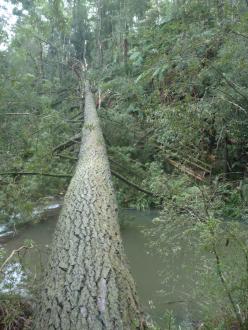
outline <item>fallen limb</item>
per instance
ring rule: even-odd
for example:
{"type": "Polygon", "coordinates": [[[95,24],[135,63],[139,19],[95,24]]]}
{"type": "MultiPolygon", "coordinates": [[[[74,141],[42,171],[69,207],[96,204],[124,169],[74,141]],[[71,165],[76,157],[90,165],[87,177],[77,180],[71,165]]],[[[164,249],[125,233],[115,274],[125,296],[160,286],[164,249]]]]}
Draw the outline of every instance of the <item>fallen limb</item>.
{"type": "Polygon", "coordinates": [[[20,175],[22,176],[27,175],[31,175],[46,176],[53,177],[68,178],[72,177],[72,175],[66,174],[59,174],[51,173],[35,172],[3,172],[1,173],[0,174],[2,176],[16,176],[20,175]]]}
{"type": "Polygon", "coordinates": [[[211,66],[225,81],[232,89],[244,99],[247,101],[248,101],[248,97],[245,94],[241,93],[236,84],[225,76],[225,74],[220,71],[220,70],[215,67],[216,66],[211,65],[211,66]]]}
{"type": "Polygon", "coordinates": [[[6,259],[3,263],[0,268],[0,272],[2,272],[6,264],[12,259],[14,255],[22,251],[23,250],[27,250],[33,248],[33,244],[32,243],[29,245],[24,245],[18,248],[19,249],[14,249],[11,253],[6,259]]]}
{"type": "Polygon", "coordinates": [[[73,145],[76,143],[80,142],[81,138],[81,134],[77,134],[75,135],[71,138],[65,142],[55,147],[52,152],[53,153],[64,150],[73,145]]]}
{"type": "Polygon", "coordinates": [[[226,99],[223,97],[221,97],[221,99],[231,104],[237,108],[241,111],[244,111],[242,112],[247,113],[247,110],[238,104],[226,99]]]}
{"type": "Polygon", "coordinates": [[[248,35],[243,34],[239,32],[232,30],[230,32],[237,35],[242,37],[248,39],[248,35]]]}
{"type": "Polygon", "coordinates": [[[131,186],[137,190],[151,196],[156,197],[157,195],[147,190],[140,187],[136,184],[130,181],[129,180],[118,173],[112,170],[111,171],[112,175],[116,177],[125,183],[131,186]]]}
{"type": "Polygon", "coordinates": [[[61,158],[67,159],[75,161],[78,161],[78,158],[77,157],[73,157],[65,155],[61,154],[63,155],[59,154],[57,156],[61,158]]]}
{"type": "Polygon", "coordinates": [[[185,165],[168,158],[167,157],[167,161],[172,165],[182,172],[187,174],[191,176],[200,181],[204,181],[204,177],[206,173],[204,171],[200,172],[197,172],[186,166],[185,165]]]}
{"type": "MultiPolygon", "coordinates": [[[[137,190],[149,195],[155,197],[156,195],[149,191],[140,187],[134,183],[130,181],[126,178],[121,175],[112,169],[111,170],[111,174],[116,177],[120,180],[126,183],[126,184],[131,186],[137,190]]],[[[59,157],[71,160],[77,161],[78,159],[79,158],[73,157],[72,157],[64,155],[58,155],[59,157]]],[[[110,158],[110,162],[112,161],[110,158]]]]}
{"type": "MultiPolygon", "coordinates": [[[[22,175],[20,176],[29,175],[47,176],[51,177],[70,178],[73,176],[70,174],[56,174],[52,173],[32,172],[2,172],[0,175],[5,176],[15,176],[22,175]]],[[[154,197],[157,196],[153,193],[147,190],[140,187],[134,183],[130,181],[129,180],[118,173],[112,170],[111,171],[112,175],[116,177],[137,190],[144,193],[154,197]]],[[[62,155],[63,158],[71,159],[76,161],[78,159],[76,158],[64,156],[62,155]]]]}
{"type": "MultiPolygon", "coordinates": [[[[130,158],[129,157],[127,161],[126,159],[127,162],[131,162],[145,170],[146,170],[146,168],[144,164],[134,159],[130,158]]],[[[120,159],[123,163],[123,158],[125,155],[120,152],[113,152],[113,150],[109,150],[110,154],[112,151],[112,155],[108,156],[111,158],[115,157],[115,158],[119,156],[122,159],[120,159]]],[[[124,160],[125,162],[125,159],[124,160]]]]}
{"type": "Polygon", "coordinates": [[[124,170],[128,173],[131,173],[129,174],[134,175],[140,177],[140,175],[135,170],[131,168],[121,164],[115,160],[111,158],[110,157],[109,155],[109,159],[110,163],[111,163],[124,170]]]}
{"type": "Polygon", "coordinates": [[[33,115],[35,114],[27,113],[21,113],[17,112],[19,113],[6,113],[2,114],[3,116],[6,115],[6,116],[13,115],[33,115]]]}

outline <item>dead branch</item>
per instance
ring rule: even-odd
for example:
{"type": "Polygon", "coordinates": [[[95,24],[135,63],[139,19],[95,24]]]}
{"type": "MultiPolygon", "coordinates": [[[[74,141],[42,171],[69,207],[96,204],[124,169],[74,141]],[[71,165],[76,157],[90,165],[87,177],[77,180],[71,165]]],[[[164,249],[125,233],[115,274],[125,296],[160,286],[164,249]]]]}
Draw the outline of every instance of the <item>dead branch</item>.
{"type": "Polygon", "coordinates": [[[232,30],[230,32],[237,35],[242,37],[248,39],[248,35],[243,34],[239,32],[232,30]]]}
{"type": "Polygon", "coordinates": [[[75,135],[74,136],[65,142],[57,146],[53,149],[52,153],[54,153],[64,150],[73,145],[76,143],[80,142],[81,138],[81,134],[80,133],[75,135]]]}
{"type": "Polygon", "coordinates": [[[72,175],[66,174],[56,174],[52,173],[34,172],[2,172],[1,174],[0,172],[0,176],[20,176],[31,175],[46,176],[53,177],[68,178],[72,177],[72,175]]]}
{"type": "Polygon", "coordinates": [[[218,69],[212,65],[210,66],[220,75],[233,90],[243,98],[247,101],[248,101],[248,97],[245,94],[241,93],[237,87],[234,82],[233,82],[225,76],[225,74],[223,73],[218,69]]]}
{"type": "Polygon", "coordinates": [[[137,190],[151,196],[156,197],[158,196],[152,192],[147,190],[140,187],[134,183],[130,181],[129,180],[118,173],[112,170],[111,171],[112,175],[118,178],[118,179],[131,186],[137,190]]]}
{"type": "Polygon", "coordinates": [[[73,157],[61,154],[56,155],[61,158],[67,159],[75,161],[78,161],[78,158],[77,157],[73,157]]]}
{"type": "Polygon", "coordinates": [[[167,161],[172,165],[182,172],[187,174],[191,176],[200,181],[204,181],[204,177],[205,173],[204,171],[202,172],[198,172],[194,171],[190,168],[189,168],[182,164],[171,159],[167,158],[167,161]]]}
{"type": "MultiPolygon", "coordinates": [[[[0,173],[0,175],[5,176],[15,176],[22,175],[20,176],[29,175],[47,176],[51,177],[70,178],[73,176],[70,174],[55,174],[51,173],[33,172],[2,172],[4,173],[0,173]]],[[[137,185],[113,170],[111,170],[112,175],[116,177],[120,180],[131,186],[137,190],[151,196],[155,197],[157,196],[153,193],[147,190],[142,188],[137,185]]],[[[78,160],[75,158],[70,157],[70,159],[74,160],[78,160]]]]}
{"type": "Polygon", "coordinates": [[[237,108],[241,111],[245,112],[246,114],[247,112],[247,110],[243,108],[243,107],[236,103],[226,99],[222,96],[221,99],[231,104],[237,108]]]}
{"type": "Polygon", "coordinates": [[[3,272],[3,269],[8,262],[12,259],[14,255],[22,251],[23,250],[27,250],[33,248],[33,244],[31,243],[29,246],[25,245],[22,246],[17,249],[14,249],[11,253],[2,264],[0,268],[0,272],[3,272]]]}
{"type": "Polygon", "coordinates": [[[4,113],[0,115],[4,116],[7,115],[9,116],[10,115],[33,115],[35,114],[27,113],[4,113]]]}
{"type": "MultiPolygon", "coordinates": [[[[147,190],[140,187],[134,183],[130,181],[126,178],[121,175],[112,169],[111,170],[111,174],[116,177],[120,180],[131,186],[137,190],[154,197],[156,196],[155,194],[147,190]]],[[[59,157],[76,161],[79,160],[76,157],[72,157],[64,155],[58,155],[59,157]]],[[[110,161],[111,163],[111,158],[110,161]]]]}

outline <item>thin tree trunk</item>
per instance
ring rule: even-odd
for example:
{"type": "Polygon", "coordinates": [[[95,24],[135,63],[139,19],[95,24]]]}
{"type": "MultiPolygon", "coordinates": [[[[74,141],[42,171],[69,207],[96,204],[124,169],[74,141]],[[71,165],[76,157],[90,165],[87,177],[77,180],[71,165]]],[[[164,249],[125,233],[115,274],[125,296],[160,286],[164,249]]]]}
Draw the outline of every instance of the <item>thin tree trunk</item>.
{"type": "Polygon", "coordinates": [[[117,220],[117,208],[105,146],[92,95],[86,83],[85,122],[82,134],[82,142],[77,167],[65,197],[64,205],[56,228],[52,250],[45,279],[43,292],[37,308],[34,327],[37,330],[56,330],[93,330],[103,329],[114,330],[143,329],[142,316],[140,312],[133,280],[129,272],[124,253],[117,220]]]}
{"type": "Polygon", "coordinates": [[[223,20],[224,14],[224,1],[222,0],[216,0],[217,12],[218,18],[220,22],[223,20]]]}
{"type": "Polygon", "coordinates": [[[226,134],[224,142],[224,171],[226,179],[228,177],[229,169],[229,161],[228,146],[228,138],[226,134]]]}
{"type": "Polygon", "coordinates": [[[102,67],[103,61],[103,46],[101,38],[102,30],[102,9],[103,3],[102,5],[102,0],[97,0],[97,13],[98,25],[97,30],[98,28],[97,35],[97,40],[98,58],[98,63],[99,67],[102,67]]]}

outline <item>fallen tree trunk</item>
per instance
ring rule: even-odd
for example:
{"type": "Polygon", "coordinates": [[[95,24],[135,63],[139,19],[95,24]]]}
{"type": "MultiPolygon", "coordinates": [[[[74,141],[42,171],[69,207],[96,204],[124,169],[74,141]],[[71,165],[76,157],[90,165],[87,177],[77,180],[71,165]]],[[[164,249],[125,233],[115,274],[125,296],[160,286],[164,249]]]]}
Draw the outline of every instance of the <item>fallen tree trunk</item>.
{"type": "MultiPolygon", "coordinates": [[[[10,176],[14,177],[23,176],[37,176],[46,176],[50,177],[67,178],[72,178],[72,174],[58,174],[52,173],[34,172],[2,172],[0,175],[5,176],[10,176]]],[[[155,197],[159,197],[159,195],[154,194],[154,193],[143,188],[132,182],[115,171],[111,169],[111,174],[128,185],[139,191],[151,196],[155,197]]],[[[77,158],[69,157],[70,156],[59,155],[60,157],[64,157],[64,158],[73,160],[77,160],[77,158]]],[[[0,183],[2,183],[1,179],[0,183]]],[[[7,181],[6,184],[8,184],[7,181]]]]}
{"type": "Polygon", "coordinates": [[[65,197],[64,204],[55,232],[52,250],[45,279],[44,289],[38,304],[34,324],[36,330],[47,330],[51,329],[68,330],[107,329],[112,330],[144,329],[143,321],[136,295],[134,283],[128,269],[120,235],[117,219],[117,208],[105,146],[92,95],[86,83],[85,122],[82,134],[82,142],[77,166],[65,197]]]}

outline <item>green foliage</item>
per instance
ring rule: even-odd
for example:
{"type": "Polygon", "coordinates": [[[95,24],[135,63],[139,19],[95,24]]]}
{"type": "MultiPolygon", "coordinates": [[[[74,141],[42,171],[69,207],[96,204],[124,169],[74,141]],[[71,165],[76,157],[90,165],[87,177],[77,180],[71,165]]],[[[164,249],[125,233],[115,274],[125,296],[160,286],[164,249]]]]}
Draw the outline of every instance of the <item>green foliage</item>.
{"type": "MultiPolygon", "coordinates": [[[[39,1],[30,3],[22,2],[22,9],[27,11],[21,12],[15,30],[15,34],[7,50],[0,52],[2,60],[1,78],[0,80],[1,92],[0,117],[1,128],[0,139],[1,146],[0,153],[1,161],[0,172],[52,172],[63,173],[70,172],[73,166],[70,161],[60,162],[52,153],[53,148],[77,132],[77,124],[70,124],[70,118],[75,116],[75,110],[69,110],[79,101],[75,89],[77,82],[70,68],[65,61],[66,43],[68,43],[68,33],[70,33],[68,16],[65,12],[61,1],[49,3],[39,1]]],[[[62,179],[42,177],[23,177],[17,175],[13,178],[1,177],[1,194],[0,199],[1,211],[0,215],[1,221],[19,222],[32,219],[32,209],[38,204],[38,200],[45,195],[59,194],[65,190],[68,180],[62,179]]]]}
{"type": "MultiPolygon", "coordinates": [[[[243,319],[247,318],[247,274],[245,266],[247,251],[247,244],[239,221],[247,222],[247,207],[248,89],[247,31],[248,21],[246,1],[139,1],[67,1],[23,1],[11,1],[16,6],[14,13],[18,19],[14,29],[14,34],[6,50],[0,50],[0,146],[0,172],[36,172],[73,173],[78,148],[75,144],[63,153],[63,159],[53,153],[53,149],[80,131],[81,119],[79,111],[81,96],[79,80],[81,64],[85,57],[89,65],[88,76],[96,86],[96,98],[112,170],[117,172],[133,183],[152,192],[156,197],[147,196],[115,178],[118,202],[121,206],[138,208],[163,207],[163,215],[155,220],[154,230],[159,232],[160,240],[154,242],[153,248],[166,257],[169,265],[176,257],[181,258],[185,252],[194,254],[196,262],[191,265],[181,264],[187,276],[191,274],[187,267],[194,269],[201,275],[201,282],[193,295],[199,302],[205,286],[209,286],[209,295],[200,307],[205,320],[210,315],[206,328],[230,327],[237,316],[220,279],[220,266],[216,264],[216,252],[221,260],[221,271],[227,278],[228,291],[239,306],[243,319]],[[233,267],[236,261],[228,256],[229,249],[237,249],[240,262],[237,268],[233,267]],[[163,250],[160,243],[167,239],[168,250],[163,250]],[[180,250],[179,240],[185,244],[185,251],[180,250]],[[199,247],[205,251],[204,257],[198,253],[199,247]],[[210,311],[210,300],[216,311],[210,311]],[[221,321],[215,323],[215,317],[221,321]]],[[[17,176],[10,177],[0,176],[0,221],[15,223],[32,219],[34,206],[38,205],[44,196],[64,193],[69,180],[39,176],[17,176]]],[[[6,21],[0,20],[0,42],[7,42],[6,21]]],[[[176,288],[178,283],[167,272],[163,281],[171,281],[172,288],[176,288]]],[[[166,326],[173,329],[173,318],[169,315],[166,319],[166,326]]],[[[180,284],[177,289],[187,296],[180,284]]]]}
{"type": "MultiPolygon", "coordinates": [[[[147,234],[158,238],[151,243],[151,249],[164,257],[165,270],[162,275],[163,283],[167,283],[166,287],[170,287],[174,295],[180,295],[186,302],[189,298],[196,304],[203,323],[206,329],[226,329],[239,321],[238,316],[240,315],[244,326],[247,319],[247,308],[248,280],[247,265],[248,250],[246,228],[247,224],[239,222],[228,213],[229,219],[226,218],[227,209],[239,210],[239,214],[234,214],[240,220],[240,214],[245,211],[241,201],[234,198],[235,192],[230,191],[230,186],[220,183],[210,186],[193,186],[187,178],[171,176],[167,178],[167,188],[164,195],[164,209],[160,216],[153,220],[155,227],[147,230],[147,234]],[[234,301],[234,306],[238,305],[239,313],[234,308],[231,301],[234,301]],[[193,293],[189,291],[192,287],[196,287],[193,293]],[[175,265],[180,265],[176,271],[175,265]],[[189,262],[187,255],[191,256],[189,262]],[[226,193],[226,199],[222,200],[226,193]]],[[[165,299],[169,294],[165,291],[163,295],[165,299]]]]}

